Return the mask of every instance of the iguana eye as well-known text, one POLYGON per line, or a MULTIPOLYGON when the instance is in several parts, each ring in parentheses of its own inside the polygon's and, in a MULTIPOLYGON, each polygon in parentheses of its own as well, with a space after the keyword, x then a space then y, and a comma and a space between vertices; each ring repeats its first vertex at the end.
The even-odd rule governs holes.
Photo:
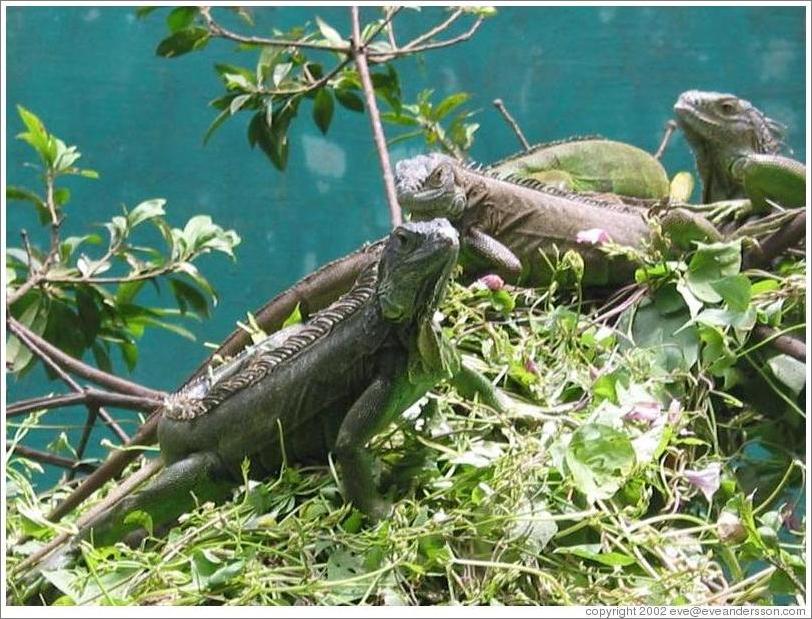
POLYGON ((439 166, 433 171, 428 180, 428 184, 432 187, 441 187, 444 183, 445 178, 446 174, 446 170, 444 166, 439 166))
POLYGON ((737 111, 737 106, 732 102, 728 101, 724 101, 720 103, 720 108, 723 113, 728 114, 732 114, 737 111))
POLYGON ((407 247, 411 239, 410 235, 406 231, 402 229, 397 229, 394 233, 394 237, 396 241, 398 249, 402 249, 407 247))

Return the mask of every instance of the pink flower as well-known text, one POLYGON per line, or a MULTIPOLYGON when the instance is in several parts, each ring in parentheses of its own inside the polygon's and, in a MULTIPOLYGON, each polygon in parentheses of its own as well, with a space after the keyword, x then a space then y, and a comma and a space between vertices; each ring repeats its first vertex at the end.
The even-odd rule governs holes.
POLYGON ((489 274, 480 278, 478 282, 486 288, 493 292, 501 290, 504 286, 504 281, 499 275, 493 274, 489 274))
POLYGON ((599 228, 590 229, 579 231, 576 235, 576 242, 580 243, 596 245, 611 241, 611 237, 606 230, 599 228))
POLYGON ((720 486, 720 467, 719 463, 712 463, 702 470, 697 471, 685 470, 684 475, 690 483, 701 491, 710 503, 713 496, 720 486))
POLYGON ((524 368, 529 372, 538 375, 539 371, 537 364, 531 359, 527 357, 524 364, 524 368))
POLYGON ((651 401, 636 402, 633 407, 623 416, 624 420, 644 423, 649 424, 658 419, 661 415, 661 408, 658 402, 651 401))

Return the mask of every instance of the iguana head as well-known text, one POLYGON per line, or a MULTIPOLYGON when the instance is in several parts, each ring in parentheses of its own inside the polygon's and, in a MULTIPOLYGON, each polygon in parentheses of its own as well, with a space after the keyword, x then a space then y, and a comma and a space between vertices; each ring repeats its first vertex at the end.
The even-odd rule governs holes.
POLYGON ((402 208, 406 209, 417 220, 426 220, 438 217, 444 217, 453 221, 462 214, 466 203, 466 195, 460 184, 456 171, 456 165, 453 159, 445 155, 435 153, 428 155, 422 155, 399 161, 395 168, 395 181, 398 200, 402 208))
POLYGON ((678 122, 683 130, 688 141, 694 148, 713 149, 730 153, 757 153, 770 154, 777 153, 781 147, 781 125, 768 117, 750 103, 731 94, 691 90, 682 93, 674 107, 678 122))
POLYGON ((384 317, 392 322, 403 323, 421 319, 432 314, 441 299, 457 259, 459 244, 458 233, 446 219, 435 219, 431 221, 406 223, 393 230, 386 243, 378 267, 378 298, 384 317))

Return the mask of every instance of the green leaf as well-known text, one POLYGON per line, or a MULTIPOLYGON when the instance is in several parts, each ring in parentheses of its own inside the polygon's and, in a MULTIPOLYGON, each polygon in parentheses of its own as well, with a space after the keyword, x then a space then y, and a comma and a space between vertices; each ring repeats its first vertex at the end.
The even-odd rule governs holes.
POLYGON ((233 99, 229 105, 228 111, 229 115, 233 115, 239 111, 254 95, 249 93, 237 96, 233 99))
POLYGON ((780 354, 769 359, 766 363, 776 378, 790 390, 794 397, 797 397, 805 387, 806 375, 806 367, 805 363, 785 354, 780 354))
POLYGON ((609 426, 600 424, 585 424, 575 431, 566 452, 566 463, 577 489, 587 497, 587 501, 591 503, 599 499, 608 499, 618 490, 635 464, 635 451, 628 436, 609 426))
POLYGON ((741 266, 741 239, 732 242, 707 244, 700 243, 689 264, 686 280, 691 292, 700 300, 710 303, 719 303, 723 297, 714 289, 713 284, 726 277, 733 276, 739 274, 741 266))
POLYGON ((193 51, 201 49, 208 43, 209 37, 209 33, 205 28, 197 27, 190 27, 175 32, 171 35, 160 42, 156 50, 157 55, 168 58, 177 57, 193 51))
POLYGON ((335 46, 347 46, 347 42, 343 40, 339 33, 331 26, 325 22, 317 15, 315 19, 322 36, 332 45, 335 46))
POLYGON ((191 25, 200 10, 196 7, 180 7, 174 9, 167 15, 166 22, 171 32, 176 32, 184 29, 191 25))
POLYGON ((31 191, 24 188, 12 186, 6 186, 6 196, 7 200, 15 200, 31 202, 35 206, 40 223, 44 224, 50 222, 50 214, 43 200, 38 195, 31 191))
POLYGON ((287 62, 283 63, 280 63, 274 66, 272 73, 272 82, 275 87, 278 87, 289 74, 293 66, 293 62, 287 62))
POLYGON ((555 549, 553 553, 560 554, 569 554, 600 563, 612 567, 618 566, 622 567, 631 565, 635 563, 635 559, 625 554, 614 551, 608 552, 601 552, 601 544, 583 544, 574 546, 563 546, 555 549))
POLYGON ((467 101, 470 97, 469 93, 462 92, 458 92, 447 97, 434 108, 430 117, 434 120, 441 120, 452 111, 467 101))
POLYGON ((64 187, 61 187, 54 190, 54 200, 57 206, 61 207, 65 205, 70 199, 71 194, 70 190, 64 187))
POLYGON ((363 112, 364 106, 362 99, 355 93, 345 89, 335 89, 334 92, 335 97, 341 105, 350 110, 358 112, 363 112))
POLYGON ((28 131, 17 135, 17 138, 25 141, 35 149, 43 161, 48 167, 52 166, 55 160, 57 152, 57 146, 55 141, 47 131, 41 120, 33 113, 20 105, 16 106, 19 114, 28 131))
POLYGON ((332 118, 334 110, 334 104, 332 96, 327 88, 322 87, 317 92, 315 96, 313 108, 313 118, 315 123, 322 133, 326 134, 332 118))
POLYGON ((749 278, 742 274, 729 276, 710 282, 710 284, 714 291, 719 294, 723 301, 728 305, 731 310, 740 311, 744 311, 748 308, 751 298, 751 284, 749 278))
POLYGON ((136 366, 138 358, 138 349, 136 345, 131 342, 125 341, 121 341, 119 345, 123 358, 127 367, 128 371, 132 372, 136 366))
POLYGON ((191 560, 191 568, 193 580, 200 590, 207 590, 221 586, 227 583, 242 572, 245 566, 244 558, 231 561, 223 561, 209 549, 195 550, 191 560))
POLYGON ((194 312, 202 317, 209 317, 210 313, 207 298, 195 287, 177 278, 169 278, 169 283, 180 309, 182 313, 186 313, 188 307, 191 307, 194 312))
POLYGON ((225 110, 221 111, 207 129, 204 135, 203 139, 203 143, 205 146, 213 134, 231 115, 230 108, 225 110))
POLYGON ((282 327, 283 328, 297 324, 300 324, 303 320, 301 312, 300 304, 298 302, 294 309, 288 317, 284 320, 282 327))
POLYGON ((128 227, 133 228, 143 222, 158 217, 165 215, 164 206, 167 200, 160 198, 145 201, 139 204, 131 211, 127 215, 128 227))

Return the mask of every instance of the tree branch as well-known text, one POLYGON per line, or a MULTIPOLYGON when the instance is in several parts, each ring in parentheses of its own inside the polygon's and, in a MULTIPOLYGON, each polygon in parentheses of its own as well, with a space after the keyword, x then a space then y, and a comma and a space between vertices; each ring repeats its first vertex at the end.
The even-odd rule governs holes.
POLYGON ((526 153, 531 149, 530 145, 517 122, 509 113, 501 99, 495 99, 493 102, 494 106, 497 108, 513 131, 526 153))
POLYGON ((799 213, 777 231, 768 237, 757 246, 747 251, 743 260, 743 269, 756 268, 767 264, 805 237, 806 231, 806 213, 804 211, 799 213))
POLYGON ((359 11, 357 6, 350 7, 352 24, 352 37, 351 44, 353 56, 360 76, 368 110, 370 123, 382 173, 390 215, 390 220, 394 228, 402 222, 401 212, 397 200, 393 175, 385 138, 382 127, 366 57, 366 48, 361 45, 359 11))
POLYGON ((406 49, 402 48, 384 52, 369 51, 370 60, 377 62, 382 62, 390 60, 400 56, 418 53, 452 46, 470 39, 476 32, 484 21, 484 17, 480 16, 473 24, 469 30, 457 36, 447 40, 430 43, 406 49))
POLYGON ((96 466, 92 464, 78 460, 57 455, 33 449, 17 444, 14 448, 14 453, 23 457, 39 462, 56 466, 70 470, 91 473, 96 470, 96 466))
MULTIPOLYGON (((19 401, 8 405, 5 414, 6 418, 21 416, 35 410, 50 409, 83 404, 84 405, 97 406, 106 404, 130 410, 143 411, 150 411, 162 404, 161 400, 101 391, 91 388, 74 393, 52 396, 37 397, 19 401)), ((124 440, 128 440, 125 435, 124 440)))
POLYGON ((757 340, 767 343, 774 349, 780 352, 788 355, 802 362, 806 362, 806 342, 791 336, 779 334, 776 330, 766 325, 758 324, 753 328, 753 334, 757 340))
POLYGON ((33 351, 32 345, 39 349, 40 354, 47 356, 64 369, 80 376, 95 383, 121 393, 153 399, 161 400, 168 394, 164 392, 151 389, 94 368, 77 359, 70 356, 37 335, 11 316, 7 316, 7 323, 10 331, 33 351))

